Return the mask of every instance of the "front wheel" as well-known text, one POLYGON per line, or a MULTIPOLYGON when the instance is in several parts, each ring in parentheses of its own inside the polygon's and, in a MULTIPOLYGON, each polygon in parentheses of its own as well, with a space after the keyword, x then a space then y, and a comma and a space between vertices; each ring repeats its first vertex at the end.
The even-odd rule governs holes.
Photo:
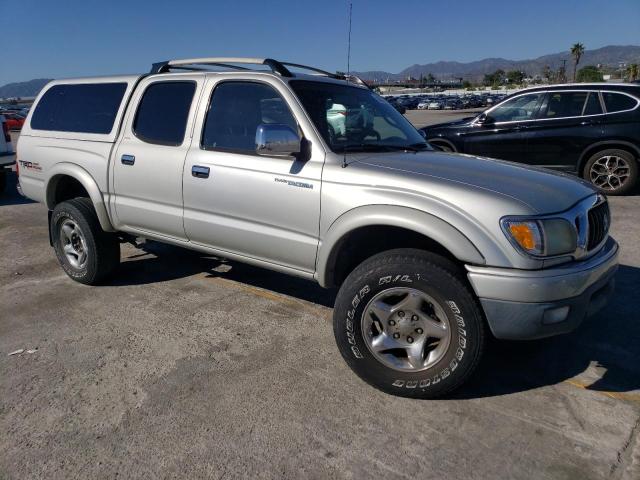
POLYGON ((424 251, 409 249, 399 249, 378 254, 365 261, 350 274, 339 291, 334 312, 334 334, 342 356, 353 371, 366 382, 381 390, 394 395, 417 398, 435 398, 449 393, 463 384, 475 369, 482 355, 485 333, 484 320, 476 301, 454 264, 442 257, 424 251))
POLYGON ((81 283, 92 285, 98 283, 113 271, 120 262, 120 246, 118 238, 113 234, 104 232, 101 227, 91 200, 87 198, 76 198, 57 204, 53 211, 50 224, 51 234, 54 249, 59 262, 69 277, 81 283))
POLYGON ((623 195, 628 193, 633 189, 637 182, 638 178, 638 163, 632 154, 624 150, 614 149, 607 149, 596 153, 590 157, 585 165, 583 173, 583 177, 607 195, 623 195))

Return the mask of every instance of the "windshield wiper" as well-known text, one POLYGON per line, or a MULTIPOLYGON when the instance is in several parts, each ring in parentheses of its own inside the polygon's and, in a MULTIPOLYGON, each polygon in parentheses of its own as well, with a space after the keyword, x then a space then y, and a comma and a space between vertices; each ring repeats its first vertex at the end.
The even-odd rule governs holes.
POLYGON ((390 151, 408 151, 417 152, 425 150, 430 146, 425 142, 418 143, 407 145, 381 144, 354 144, 337 147, 335 151, 338 153, 355 152, 367 152, 390 151))

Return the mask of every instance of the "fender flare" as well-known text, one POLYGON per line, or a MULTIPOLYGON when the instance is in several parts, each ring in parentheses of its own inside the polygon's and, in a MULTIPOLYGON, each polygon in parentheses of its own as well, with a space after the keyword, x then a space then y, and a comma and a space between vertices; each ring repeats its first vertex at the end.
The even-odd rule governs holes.
POLYGON ((46 190, 45 200, 48 209, 52 210, 54 206, 54 191, 59 177, 65 176, 69 176, 80 182, 89 195, 97 215, 100 224, 103 230, 109 232, 114 232, 115 230, 110 220, 102 194, 96 182, 88 171, 75 164, 63 162, 57 164, 49 170, 45 180, 46 190))
POLYGON ((423 235, 439 243, 459 260, 468 263, 479 265, 486 264, 485 259, 478 249, 463 233, 447 222, 431 214, 408 207, 388 205, 368 205, 355 208, 343 214, 335 220, 323 236, 319 245, 316 263, 316 278, 321 286, 326 287, 332 283, 331 278, 333 270, 333 263, 338 252, 338 248, 344 238, 358 228, 378 225, 404 228, 423 235))

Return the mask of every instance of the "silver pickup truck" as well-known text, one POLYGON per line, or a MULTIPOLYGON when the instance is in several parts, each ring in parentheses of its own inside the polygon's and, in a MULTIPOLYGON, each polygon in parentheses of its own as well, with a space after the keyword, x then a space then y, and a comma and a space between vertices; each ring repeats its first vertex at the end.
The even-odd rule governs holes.
POLYGON ((487 335, 503 339, 533 339, 571 331, 611 297, 619 245, 608 235, 610 216, 607 200, 585 182, 556 173, 485 158, 434 151, 407 120, 357 78, 271 59, 243 58, 199 58, 156 63, 149 74, 53 81, 42 90, 29 114, 16 148, 23 194, 48 206, 51 244, 63 269, 74 281, 98 285, 118 267, 121 242, 134 237, 153 239, 314 280, 322 286, 339 288, 334 311, 334 334, 342 356, 359 377, 387 393, 427 399, 446 394, 464 383, 479 362, 487 335))

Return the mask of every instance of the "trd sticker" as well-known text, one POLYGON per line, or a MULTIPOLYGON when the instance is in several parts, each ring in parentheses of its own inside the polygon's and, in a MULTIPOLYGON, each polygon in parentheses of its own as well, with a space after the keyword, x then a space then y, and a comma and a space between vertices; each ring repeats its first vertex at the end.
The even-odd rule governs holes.
POLYGON ((42 171, 42 168, 39 163, 35 162, 31 162, 27 161, 19 160, 20 168, 21 170, 24 169, 36 171, 42 171))

